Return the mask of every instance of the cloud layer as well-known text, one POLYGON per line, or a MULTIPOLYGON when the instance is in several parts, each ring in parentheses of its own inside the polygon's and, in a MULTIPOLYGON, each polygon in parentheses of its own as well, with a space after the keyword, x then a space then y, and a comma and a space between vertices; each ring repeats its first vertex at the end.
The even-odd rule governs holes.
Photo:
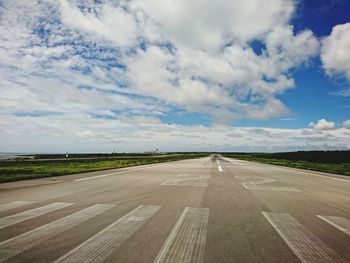
MULTIPOLYGON (((190 111, 204 112, 213 116, 217 122, 227 122, 239 118, 266 119, 287 114, 288 110, 276 96, 293 87, 295 82, 288 72, 318 53, 318 42, 311 31, 306 30, 296 34, 289 23, 295 7, 293 1, 285 0, 275 0, 263 5, 257 0, 252 3, 237 1, 220 0, 214 4, 210 1, 152 1, 108 1, 100 3, 61 0, 59 1, 5 1, 2 10, 1 28, 6 33, 2 38, 2 75, 12 74, 14 78, 5 77, 4 87, 15 86, 22 90, 24 82, 27 86, 44 86, 39 82, 49 82, 51 87, 58 90, 76 88, 80 86, 90 86, 94 89, 104 87, 113 91, 139 95, 156 99, 162 104, 175 106, 190 111), (255 51, 252 45, 254 41, 261 45, 261 51, 255 51), (54 85, 54 81, 63 82, 68 85, 54 85)), ((30 87, 22 92, 32 93, 34 88, 30 87)))
MULTIPOLYGON (((238 119, 264 120, 287 115, 290 111, 278 97, 286 91, 295 87, 292 71, 305 64, 319 53, 319 42, 309 29, 296 33, 291 23, 297 2, 290 0, 274 0, 263 3, 259 0, 243 1, 235 0, 201 1, 141 0, 100 1, 38 0, 3 0, 0 6, 0 119, 0 123, 5 130, 0 138, 9 150, 16 145, 25 145, 14 138, 22 136, 28 147, 45 133, 45 145, 51 145, 58 137, 77 148, 85 140, 96 141, 90 146, 97 150, 97 145, 105 145, 100 150, 109 148, 110 143, 122 141, 131 149, 150 149, 158 139, 161 145, 176 144, 184 138, 192 138, 193 146, 198 149, 216 133, 221 132, 220 139, 212 144, 225 148, 221 142, 227 141, 225 133, 249 139, 249 128, 240 129, 224 126, 238 119), (160 117, 170 114, 174 109, 209 115, 213 120, 215 129, 201 126, 189 127, 161 123, 160 117), (196 131, 201 138, 194 139, 196 131), (154 134, 168 134, 162 137, 154 134)), ((322 55, 326 58, 333 48, 346 45, 345 28, 334 30, 324 45, 322 55)), ((347 73, 346 65, 342 68, 335 68, 336 63, 326 59, 325 67, 330 73, 334 70, 347 73)), ((285 131, 270 131, 278 134, 286 132, 296 139, 303 132, 285 131)), ((245 145, 260 146, 252 141, 243 141, 245 145)), ((304 144, 295 141, 295 148, 304 144)), ((282 144, 275 143, 277 148, 283 148, 282 144)), ((266 140, 273 137, 266 135, 266 140)), ((322 124, 316 123, 315 128, 322 124)))
POLYGON ((344 74, 346 78, 350 81, 350 28, 350 22, 345 24, 337 25, 332 29, 331 35, 323 39, 323 44, 321 54, 323 65, 327 73, 331 75, 336 74, 344 74))

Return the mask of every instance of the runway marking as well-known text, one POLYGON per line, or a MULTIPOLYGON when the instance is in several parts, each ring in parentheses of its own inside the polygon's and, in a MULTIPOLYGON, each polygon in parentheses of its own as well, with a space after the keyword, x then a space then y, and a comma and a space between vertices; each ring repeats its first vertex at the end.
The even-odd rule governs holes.
POLYGON ((219 164, 218 167, 219 172, 223 172, 223 170, 221 166, 219 164))
POLYGON ((33 209, 20 213, 2 218, 0 220, 0 229, 28 220, 45 214, 51 212, 55 211, 68 206, 72 205, 72 203, 64 203, 56 202, 58 203, 53 203, 48 205, 33 209))
POLYGON ((13 202, 5 204, 1 204, 0 207, 0 212, 1 212, 17 208, 23 206, 28 205, 33 203, 35 202, 27 201, 16 201, 14 202, 13 202))
POLYGON ((330 248, 325 244, 317 237, 310 232, 302 225, 290 215, 285 213, 274 213, 262 212, 263 215, 284 241, 299 259, 302 263, 320 263, 339 262, 343 262, 341 258, 330 248))
POLYGON ((185 174, 184 174, 181 174, 177 175, 178 178, 166 180, 165 182, 161 183, 161 185, 174 186, 185 186, 204 187, 208 187, 208 181, 211 176, 210 174, 208 175, 185 174))
POLYGON ((77 179, 73 180, 77 182, 82 181, 96 179, 110 176, 118 174, 126 173, 135 171, 140 170, 142 170, 159 166, 163 165, 165 164, 155 164, 157 165, 152 165, 145 167, 143 167, 122 171, 106 174, 94 176, 88 177, 77 179))
POLYGON ((350 236, 350 220, 344 217, 328 216, 326 216, 318 215, 318 217, 336 228, 341 231, 350 236))
MULTIPOLYGON (((279 166, 278 168, 276 167, 274 168, 285 170, 292 171, 298 173, 314 176, 321 177, 327 179, 329 179, 341 181, 350 183, 350 180, 348 179, 337 178, 333 176, 328 176, 314 173, 316 172, 314 171, 300 171, 289 167, 279 166)), ((272 166, 276 166, 274 165, 264 164, 258 163, 261 165, 272 166)), ((246 164, 250 162, 247 161, 243 161, 242 164, 246 164)))
POLYGON ((7 240, 0 243, 0 262, 3 262, 12 257, 22 252, 27 250, 36 245, 64 231, 72 228, 77 225, 94 217, 113 207, 113 205, 107 204, 97 204, 92 206, 85 209, 42 226, 7 240))
POLYGON ((173 262, 180 263, 184 262, 188 263, 190 262, 199 263, 203 261, 203 256, 206 242, 207 228, 209 213, 209 208, 194 208, 186 207, 174 227, 159 253, 153 263, 173 262))
POLYGON ((104 262, 115 250, 118 247, 138 229, 154 214, 160 209, 160 206, 140 206, 135 209, 98 233, 86 241, 56 260, 55 263, 60 262, 82 262, 86 263, 93 262, 104 262))
POLYGON ((295 192, 299 192, 302 191, 293 187, 289 187, 269 186, 261 186, 261 184, 276 182, 277 181, 273 179, 268 177, 246 176, 235 176, 236 179, 253 179, 253 181, 249 181, 247 182, 241 183, 246 189, 253 190, 260 190, 279 191, 286 191, 295 192))
POLYGON ((310 172, 306 172, 294 170, 288 169, 289 170, 299 173, 301 173, 314 176, 321 177, 328 179, 330 179, 346 182, 350 183, 350 180, 338 178, 333 177, 329 176, 321 175, 310 172))

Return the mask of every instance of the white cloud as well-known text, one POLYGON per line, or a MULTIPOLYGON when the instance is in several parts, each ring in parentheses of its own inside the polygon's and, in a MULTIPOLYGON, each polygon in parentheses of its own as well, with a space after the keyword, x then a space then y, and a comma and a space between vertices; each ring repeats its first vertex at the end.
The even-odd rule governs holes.
POLYGON ((328 37, 324 38, 322 42, 321 57, 323 63, 323 67, 329 75, 338 74, 344 74, 350 83, 350 23, 347 23, 334 26, 331 33, 328 37))
MULTIPOLYGON (((219 122, 227 122, 239 118, 265 119, 287 115, 289 111, 276 96, 293 87, 295 82, 289 72, 316 54, 318 49, 318 41, 308 29, 295 35, 292 27, 288 24, 295 9, 295 2, 291 0, 274 0, 263 4, 258 0, 251 2, 221 0, 214 3, 210 1, 174 1, 138 0, 96 3, 64 0, 56 1, 46 1, 24 1, 23 7, 16 1, 5 1, 1 26, 9 35, 2 41, 5 46, 18 45, 12 52, 3 51, 0 55, 7 70, 4 76, 15 75, 20 72, 12 67, 20 68, 27 73, 25 83, 37 85, 40 79, 37 75, 54 78, 72 85, 87 85, 120 91, 119 85, 127 85, 122 89, 124 93, 134 93, 154 98, 165 104, 180 107, 189 111, 198 111, 211 114, 219 122), (260 41, 264 47, 261 54, 255 53, 250 45, 252 40, 260 41), (106 68, 106 61, 110 64, 110 60, 125 67, 124 69, 106 68), (144 48, 138 47, 143 42, 144 48), (27 10, 32 10, 29 16, 27 10), (87 70, 89 74, 81 73, 87 70)), ((6 85, 10 85, 11 79, 21 79, 16 76, 8 80, 6 85)))
POLYGON ((311 128, 322 131, 323 130, 332 130, 336 127, 334 122, 328 121, 325 119, 321 119, 315 123, 313 122, 310 123, 309 126, 311 128))
POLYGON ((216 51, 224 46, 226 43, 239 41, 243 43, 258 38, 263 38, 274 26, 287 23, 290 19, 295 7, 293 1, 285 0, 274 0, 262 3, 260 0, 252 0, 248 2, 237 0, 219 0, 214 2, 209 0, 197 0, 191 1, 181 0, 177 1, 165 0, 161 1, 155 0, 136 0, 123 2, 129 2, 130 9, 136 12, 141 12, 146 16, 150 17, 155 23, 159 24, 164 37, 179 46, 208 51, 216 51))
POLYGON ((52 148, 59 152, 110 152, 114 149, 120 152, 139 151, 148 151, 158 148, 162 151, 191 151, 195 150, 212 151, 279 151, 341 149, 350 149, 349 141, 350 135, 348 129, 342 128, 338 129, 317 131, 308 129, 286 129, 243 127, 231 127, 220 125, 209 127, 199 125, 189 126, 162 123, 154 117, 149 118, 143 117, 119 117, 113 120, 105 119, 97 119, 88 115, 74 114, 68 117, 63 115, 53 117, 49 116, 40 117, 1 115, 0 125, 4 128, 0 140, 2 151, 33 151, 52 152, 52 148))
POLYGON ((129 47, 136 44, 137 30, 136 22, 133 16, 124 10, 121 6, 112 4, 112 2, 107 2, 103 5, 91 6, 92 11, 87 7, 85 13, 76 6, 67 0, 60 0, 61 21, 69 27, 80 31, 84 33, 88 33, 92 37, 101 37, 106 40, 111 41, 119 47, 129 47))
MULTIPOLYGON (((3 131, 0 140, 3 150, 35 149, 49 151, 55 147, 59 150, 108 151, 112 145, 121 143, 123 151, 151 150, 156 144, 163 148, 173 145, 172 150, 211 149, 215 144, 221 149, 236 149, 232 145, 245 149, 259 149, 271 145, 271 149, 304 148, 307 136, 316 136, 315 147, 323 147, 317 140, 323 136, 318 134, 305 135, 299 130, 284 130, 264 129, 255 140, 249 128, 235 128, 217 125, 241 118, 252 119, 268 119, 289 114, 289 110, 278 96, 295 86, 292 71, 317 54, 319 43, 309 29, 296 33, 290 23, 296 4, 294 0, 250 1, 229 0, 159 1, 153 0, 89 1, 59 0, 3 0, 0 9, 0 103, 0 124, 3 131), (162 123, 159 116, 165 117, 173 108, 210 115, 216 124, 212 127, 173 125, 162 123), (253 44, 254 40, 262 45, 261 52, 254 51, 253 44), (36 146, 34 141, 42 141, 42 147, 36 146)), ((332 142, 325 139, 331 147, 339 147, 346 135, 336 129, 324 131, 338 137, 339 141, 332 142)))
POLYGON ((342 122, 342 125, 347 128, 350 128, 350 120, 346 120, 342 122))

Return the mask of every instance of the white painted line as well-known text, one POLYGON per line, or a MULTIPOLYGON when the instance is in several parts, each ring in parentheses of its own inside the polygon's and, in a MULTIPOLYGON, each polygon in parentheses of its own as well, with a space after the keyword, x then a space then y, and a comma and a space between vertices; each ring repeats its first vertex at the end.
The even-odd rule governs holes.
POLYGON ((300 190, 292 187, 286 187, 268 186, 258 186, 255 184, 251 182, 246 182, 248 183, 242 183, 242 184, 246 189, 253 190, 260 190, 273 191, 277 191, 294 192, 300 192, 300 190))
MULTIPOLYGON (((346 179, 339 178, 333 177, 338 175, 335 174, 334 176, 332 175, 327 176, 325 175, 317 174, 316 171, 311 171, 313 170, 307 171, 301 171, 295 168, 281 166, 268 164, 258 163, 258 164, 266 166, 274 167, 278 169, 292 171, 298 173, 314 176, 321 177, 327 179, 329 179, 341 181, 350 183, 350 180, 346 179)), ((250 162, 248 161, 242 161, 241 160, 242 164, 246 164, 250 162)))
POLYGON ((330 224, 339 230, 345 233, 350 236, 350 220, 344 217, 328 216, 326 216, 318 215, 319 218, 330 224))
POLYGON ((177 222, 162 248, 154 261, 154 263, 172 262, 177 263, 187 262, 186 263, 192 262, 199 263, 203 261, 203 256, 205 247, 209 214, 209 208, 192 208, 186 207, 177 222))
POLYGON ((13 209, 27 205, 34 203, 30 201, 16 201, 14 202, 13 202, 5 204, 1 204, 0 207, 0 212, 1 212, 13 209))
POLYGON ((277 181, 273 179, 268 177, 245 176, 235 176, 235 178, 240 179, 248 179, 252 180, 253 178, 253 181, 243 182, 242 184, 246 189, 253 190, 259 190, 278 191, 301 192, 299 191, 302 191, 293 187, 289 187, 269 186, 260 186, 263 184, 275 182, 277 181))
POLYGON ((56 202, 58 203, 54 203, 44 206, 30 210, 20 213, 2 218, 0 220, 0 229, 22 222, 26 220, 32 219, 39 216, 43 215, 47 213, 55 211, 71 205, 73 204, 71 203, 64 203, 56 202))
POLYGON ((39 244, 44 241, 64 231, 72 228, 77 225, 94 217, 113 207, 113 205, 105 204, 97 204, 77 212, 71 215, 64 217, 53 222, 47 224, 40 227, 7 240, 0 243, 0 262, 3 262, 12 257, 20 253, 29 249, 34 246, 39 244))
POLYGON ((219 164, 218 167, 219 172, 223 172, 223 170, 221 166, 219 164))
POLYGON ((105 174, 94 176, 82 178, 74 180, 75 181, 77 182, 82 181, 96 179, 110 176, 118 174, 126 173, 135 171, 142 170, 155 167, 158 166, 163 165, 165 164, 159 164, 155 165, 151 165, 146 167, 142 167, 133 169, 131 169, 123 171, 115 172, 107 174, 105 174))
POLYGON ((161 185, 174 186, 185 186, 204 187, 208 187, 208 181, 211 175, 206 175, 186 174, 180 174, 179 173, 178 178, 172 179, 167 180, 162 183, 161 184, 161 185))
MULTIPOLYGON (((292 171, 299 173, 315 176, 324 178, 329 179, 341 181, 350 183, 350 180, 338 178, 333 177, 329 176, 321 175, 310 172, 305 172, 292 169, 286 169, 292 171)), ((285 169, 287 168, 282 168, 285 169)))
POLYGON ((208 183, 194 182, 183 182, 179 183, 178 181, 168 181, 164 182, 160 185, 167 186, 172 186, 189 187, 208 187, 208 183))
POLYGON ((290 215, 285 213, 274 213, 262 212, 263 215, 284 241, 299 259, 302 263, 320 263, 339 262, 343 262, 341 258, 335 252, 309 231, 302 225, 290 215))
POLYGON ((93 262, 104 262, 115 250, 117 248, 138 229, 155 213, 161 208, 158 206, 140 206, 135 209, 98 233, 89 239, 55 261, 55 263, 60 262, 67 262, 71 263, 76 262, 82 262, 86 263, 93 262))

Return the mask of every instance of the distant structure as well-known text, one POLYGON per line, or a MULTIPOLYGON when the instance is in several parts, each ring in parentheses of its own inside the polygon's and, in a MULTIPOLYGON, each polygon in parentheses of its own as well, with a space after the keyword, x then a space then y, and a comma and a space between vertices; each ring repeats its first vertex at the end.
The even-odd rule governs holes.
POLYGON ((148 151, 142 152, 145 154, 164 154, 164 152, 160 152, 158 148, 157 148, 153 151, 148 151))

